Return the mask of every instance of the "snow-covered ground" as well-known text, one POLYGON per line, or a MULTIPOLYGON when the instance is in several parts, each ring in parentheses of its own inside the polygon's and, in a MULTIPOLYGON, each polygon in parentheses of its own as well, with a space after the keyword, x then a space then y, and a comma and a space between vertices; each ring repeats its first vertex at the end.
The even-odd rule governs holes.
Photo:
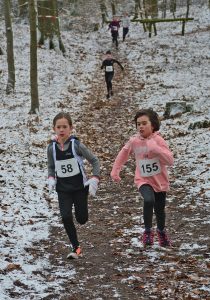
MULTIPOLYGON (((47 141, 51 135, 52 120, 56 113, 61 110, 63 101, 69 102, 69 110, 74 119, 81 107, 83 100, 87 98, 90 91, 96 70, 100 67, 103 51, 110 47, 110 34, 105 27, 96 32, 86 34, 64 31, 62 36, 67 52, 64 58, 61 53, 44 49, 38 49, 40 115, 36 116, 29 115, 30 105, 29 64, 29 29, 27 25, 19 24, 13 24, 14 36, 15 62, 16 70, 16 86, 14 95, 6 95, 7 69, 6 54, 0 57, 0 93, 1 97, 0 128, 1 132, 0 141, 1 167, 0 182, 1 186, 0 221, 0 299, 5 300, 11 299, 8 292, 15 284, 17 293, 21 292, 22 287, 18 283, 27 286, 30 293, 28 297, 18 299, 41 299, 47 295, 45 280, 40 276, 33 273, 51 265, 47 256, 34 260, 33 256, 27 254, 27 249, 31 247, 32 243, 47 240, 50 226, 60 222, 43 195, 47 195, 46 182, 47 175, 46 160, 46 153, 47 141)), ((193 197, 195 206, 210 206, 209 165, 209 128, 203 129, 189 130, 189 125, 199 120, 209 119, 210 95, 210 48, 209 31, 210 11, 201 7, 195 7, 190 11, 194 21, 186 24, 186 36, 180 36, 181 24, 175 22, 168 24, 162 23, 157 25, 158 35, 150 38, 139 24, 132 23, 129 36, 125 44, 120 44, 119 54, 128 61, 130 73, 141 81, 145 82, 145 88, 134 95, 133 100, 138 102, 140 107, 153 107, 159 114, 163 116, 165 105, 168 101, 183 100, 189 104, 193 104, 194 109, 193 113, 185 113, 179 118, 163 120, 161 130, 168 141, 176 156, 176 169, 180 164, 180 182, 172 183, 178 187, 187 187, 187 193, 185 205, 188 209, 192 204, 193 197)), ((63 272, 60 266, 58 272, 72 279, 77 270, 73 269, 63 272)), ((192 245, 184 244, 180 246, 180 253, 185 249, 191 251, 192 247, 200 247, 192 240, 192 245)), ((52 281, 53 288, 59 291, 61 281, 52 281)), ((5 35, 1 34, 1 48, 6 49, 5 35)), ((140 247, 137 240, 132 240, 133 246, 140 247)), ((208 214, 203 221, 209 225, 208 214)), ((4 24, 1 20, 0 27, 4 33, 4 24)))

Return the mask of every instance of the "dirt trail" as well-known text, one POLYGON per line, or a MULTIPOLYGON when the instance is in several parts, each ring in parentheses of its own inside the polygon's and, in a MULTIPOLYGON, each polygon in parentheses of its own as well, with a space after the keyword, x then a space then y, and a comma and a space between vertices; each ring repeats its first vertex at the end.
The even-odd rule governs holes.
MULTIPOLYGON (((99 297, 103 299, 112 299, 115 295, 122 299, 135 299, 135 293, 125 285, 119 283, 119 273, 118 268, 124 266, 124 257, 118 254, 123 250, 115 244, 114 240, 116 236, 120 236, 122 227, 130 225, 130 216, 135 209, 139 209, 135 202, 135 189, 132 189, 132 178, 130 178, 130 183, 126 181, 126 185, 117 186, 111 182, 109 176, 114 157, 122 144, 127 138, 134 113, 137 109, 137 105, 132 102, 132 91, 131 86, 137 87, 137 83, 130 81, 129 70, 125 64, 126 74, 123 74, 118 67, 113 83, 114 87, 114 95, 109 101, 105 97, 106 91, 103 78, 100 82, 100 86, 95 86, 87 102, 83 107, 82 117, 86 111, 85 116, 80 120, 80 131, 86 144, 88 144, 94 151, 99 156, 102 168, 102 177, 100 185, 100 189, 96 200, 90 200, 90 221, 82 236, 83 241, 91 242, 94 246, 93 248, 84 245, 85 250, 85 254, 87 258, 85 270, 80 273, 79 279, 85 282, 85 286, 84 299, 91 299, 99 297)), ((79 260, 79 266, 84 269, 84 263, 79 260)), ((127 242, 128 241, 124 241, 122 245, 125 251, 127 242)), ((117 59, 124 61, 118 54, 117 59)), ((97 78, 103 77, 98 72, 97 78)), ((141 81, 138 87, 141 87, 141 81)), ((136 294, 137 299, 138 291, 136 294)))
MULTIPOLYGON (((129 288, 124 284, 120 284, 121 275, 117 269, 125 265, 127 259, 120 255, 121 251, 125 251, 129 244, 126 238, 121 246, 115 245, 115 236, 121 236, 122 227, 132 226, 130 216, 133 214, 139 214, 139 203, 136 203, 136 190, 133 186, 133 178, 131 177, 125 181, 126 185, 122 185, 118 186, 111 182, 109 176, 114 158, 121 145, 126 141, 133 127, 132 120, 138 106, 136 103, 132 103, 132 94, 135 90, 140 90, 144 86, 142 82, 132 81, 129 75, 129 69, 124 62, 125 70, 125 74, 117 66, 113 83, 114 96, 107 101, 103 71, 99 70, 94 78, 102 78, 94 83, 92 92, 82 106, 81 113, 74 122, 77 126, 78 135, 84 143, 90 147, 98 156, 101 162, 102 176, 100 184, 100 188, 97 194, 97 199, 90 199, 89 204, 89 209, 90 213, 89 222, 78 230, 85 255, 83 259, 72 262, 67 262, 71 266, 73 264, 77 271, 76 280, 70 286, 66 286, 66 292, 71 298, 65 296, 60 299, 111 299, 115 298, 122 299, 138 299, 138 291, 129 288)), ((56 255, 52 253, 51 259, 55 263, 56 255)), ((63 258, 66 265, 65 257, 67 249, 64 249, 63 258)), ((116 58, 122 61, 122 57, 117 54, 116 58)))

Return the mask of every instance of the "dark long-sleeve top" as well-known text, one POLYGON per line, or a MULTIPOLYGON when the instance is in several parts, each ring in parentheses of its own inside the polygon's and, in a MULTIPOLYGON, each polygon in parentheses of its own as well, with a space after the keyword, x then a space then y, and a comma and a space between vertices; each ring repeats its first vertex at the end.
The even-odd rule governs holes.
POLYGON ((120 62, 115 59, 111 58, 113 59, 105 59, 102 63, 101 69, 103 69, 104 67, 105 71, 106 72, 114 72, 114 64, 116 63, 120 66, 122 70, 124 69, 120 62), (111 67, 109 66, 113 67, 111 69, 106 67, 111 67), (112 70, 112 71, 109 70, 113 69, 112 70))
MULTIPOLYGON (((100 168, 99 159, 82 143, 78 140, 75 143, 75 150, 77 155, 82 157, 88 161, 92 166, 92 172, 93 176, 101 177, 100 176, 100 168)), ((56 175, 55 172, 55 164, 53 154, 53 143, 50 143, 47 150, 48 164, 48 177, 54 177, 54 179, 56 175)), ((59 143, 57 143, 57 147, 61 150, 66 151, 69 147, 70 141, 68 140, 64 143, 64 147, 62 150, 59 143)))
POLYGON ((120 27, 120 22, 118 21, 112 21, 111 23, 110 21, 109 28, 110 29, 112 30, 110 31, 118 31, 120 27))

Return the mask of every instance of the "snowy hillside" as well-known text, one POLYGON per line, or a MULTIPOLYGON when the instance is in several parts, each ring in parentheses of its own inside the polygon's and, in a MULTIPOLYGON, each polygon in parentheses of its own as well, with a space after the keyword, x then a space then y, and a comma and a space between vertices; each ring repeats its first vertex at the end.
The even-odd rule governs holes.
MULTIPOLYGON (((0 300, 16 299, 147 299, 171 299, 173 292, 178 289, 177 299, 209 299, 210 289, 210 223, 209 219, 210 201, 209 169, 210 165, 209 136, 209 128, 189 129, 190 124, 200 121, 209 120, 210 94, 210 53, 209 34, 210 9, 202 7, 192 7, 190 16, 195 20, 187 23, 185 36, 180 36, 181 24, 174 22, 169 26, 163 23, 157 25, 158 35, 149 38, 148 33, 144 33, 142 25, 132 23, 129 36, 124 44, 120 41, 118 52, 112 47, 110 34, 105 27, 96 32, 78 33, 74 31, 62 31, 62 38, 67 50, 65 58, 61 53, 43 48, 38 48, 40 116, 28 114, 30 107, 29 62, 29 29, 27 24, 13 24, 14 35, 16 78, 15 94, 5 95, 7 79, 7 65, 6 54, 0 56, 0 94, 1 98, 0 133, 1 172, 0 177, 1 190, 0 201, 0 300), (163 119, 161 130, 175 156, 175 166, 170 170, 171 190, 168 196, 168 223, 175 247, 170 254, 153 248, 140 262, 135 253, 143 249, 138 235, 142 232, 142 210, 139 203, 138 194, 131 180, 124 177, 124 186, 113 189, 111 195, 107 184, 109 171, 114 158, 121 146, 135 130, 132 122, 135 111, 139 108, 153 107, 163 118, 166 102, 183 101, 193 106, 193 111, 182 114, 174 118, 163 119), (115 235, 108 237, 107 244, 121 258, 109 265, 104 257, 100 260, 102 254, 97 252, 100 236, 97 231, 100 225, 91 218, 90 225, 79 230, 85 246, 90 253, 95 246, 97 263, 94 276, 90 271, 95 261, 86 256, 78 266, 72 263, 66 263, 65 256, 68 246, 60 220, 56 194, 49 196, 46 184, 47 175, 46 154, 47 142, 52 134, 52 119, 61 110, 69 111, 75 123, 75 132, 92 147, 101 160, 102 168, 102 178, 97 200, 90 201, 90 212, 97 216, 93 206, 97 207, 100 222, 105 222, 108 232, 117 225, 121 229, 115 231, 115 235), (105 52, 110 48, 114 55, 125 67, 125 75, 121 74, 119 69, 114 81, 115 95, 108 103, 105 97, 106 93, 103 72, 99 69, 105 52), (122 202, 132 204, 128 207, 130 222, 127 227, 118 214, 122 209, 120 200, 114 205, 112 200, 115 196, 120 199, 122 190, 122 202), (97 280, 101 280, 114 269, 110 282, 97 285, 97 280), (162 286, 168 277, 169 290, 159 288, 157 279, 159 274, 162 286), (146 286, 142 275, 142 269, 149 278, 146 286), (126 114, 121 118, 117 118, 119 111, 126 114), (120 291, 127 291, 125 298, 120 291), (197 266, 190 272, 190 266, 197 266), (137 296, 140 291, 143 298, 137 296), (189 272, 184 274, 185 267, 189 272), (88 284, 88 280, 96 285, 88 284)), ((6 49, 3 20, 0 24, 1 31, 0 36, 2 49, 6 49)), ((132 165, 127 164, 127 174, 132 173, 132 165)), ((124 206, 122 217, 126 214, 124 206)))

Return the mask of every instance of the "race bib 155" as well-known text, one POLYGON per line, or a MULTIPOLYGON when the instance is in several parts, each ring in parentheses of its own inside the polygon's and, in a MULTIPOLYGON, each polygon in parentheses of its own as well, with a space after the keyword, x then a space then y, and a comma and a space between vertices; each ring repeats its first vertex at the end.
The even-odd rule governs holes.
POLYGON ((144 159, 139 161, 139 163, 140 173, 142 177, 148 177, 153 176, 160 173, 161 171, 160 163, 158 158, 153 158, 155 159, 144 159))

